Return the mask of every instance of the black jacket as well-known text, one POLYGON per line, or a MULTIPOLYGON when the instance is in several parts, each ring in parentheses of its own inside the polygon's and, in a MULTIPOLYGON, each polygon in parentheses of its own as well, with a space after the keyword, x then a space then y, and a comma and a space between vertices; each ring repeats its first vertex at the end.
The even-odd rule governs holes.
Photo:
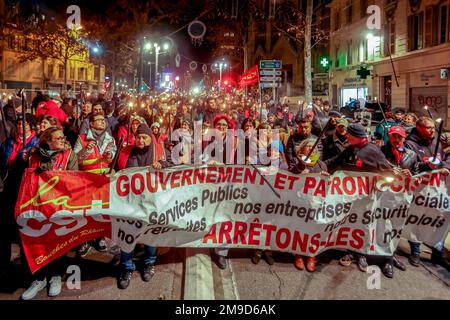
POLYGON ((378 147, 371 143, 359 148, 352 146, 347 147, 343 152, 336 156, 324 162, 328 166, 330 174, 338 169, 342 170, 365 172, 378 172, 389 171, 392 167, 384 155, 378 147))
MULTIPOLYGON (((412 150, 416 153, 419 164, 419 172, 429 171, 433 170, 424 162, 429 158, 433 157, 436 146, 437 141, 437 137, 434 137, 431 143, 427 140, 421 138, 418 133, 417 128, 413 128, 410 134, 405 141, 405 147, 412 150)), ((437 157, 443 160, 445 159, 442 147, 439 142, 437 157)), ((442 163, 441 166, 445 167, 450 169, 450 163, 442 163)))
POLYGON ((398 166, 393 152, 392 147, 389 143, 381 147, 381 150, 387 159, 393 166, 398 167, 402 169, 408 169, 413 175, 419 173, 419 163, 417 160, 417 156, 413 150, 405 148, 399 148, 399 150, 402 154, 402 157, 398 166))
POLYGON ((323 145, 323 160, 326 160, 334 157, 341 153, 345 150, 348 145, 346 138, 342 139, 335 134, 332 135, 325 138, 323 145))

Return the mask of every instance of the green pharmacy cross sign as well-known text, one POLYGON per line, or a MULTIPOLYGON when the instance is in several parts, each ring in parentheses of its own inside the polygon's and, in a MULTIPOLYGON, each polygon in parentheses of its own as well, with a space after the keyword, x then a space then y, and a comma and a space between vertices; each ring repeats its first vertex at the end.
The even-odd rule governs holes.
POLYGON ((320 65, 324 68, 328 68, 329 66, 329 60, 325 57, 323 57, 320 62, 320 65))
POLYGON ((360 69, 357 70, 357 75, 360 76, 361 79, 366 79, 370 74, 370 70, 367 70, 366 67, 362 66, 361 65, 360 69))

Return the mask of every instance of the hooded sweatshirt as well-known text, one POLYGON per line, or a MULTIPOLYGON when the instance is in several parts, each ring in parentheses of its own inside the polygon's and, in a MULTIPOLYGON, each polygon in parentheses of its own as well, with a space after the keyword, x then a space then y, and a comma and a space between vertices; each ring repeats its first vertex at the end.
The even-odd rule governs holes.
POLYGON ((46 115, 51 115, 57 118, 60 124, 62 124, 66 121, 67 117, 66 113, 61 109, 58 106, 53 100, 49 100, 44 104, 37 109, 36 112, 36 118, 39 118, 46 115))

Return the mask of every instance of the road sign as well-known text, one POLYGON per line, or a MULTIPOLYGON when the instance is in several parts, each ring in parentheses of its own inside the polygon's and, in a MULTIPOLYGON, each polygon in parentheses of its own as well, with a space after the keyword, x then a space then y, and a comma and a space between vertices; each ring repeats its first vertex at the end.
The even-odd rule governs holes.
POLYGON ((282 71, 278 70, 260 70, 260 75, 275 75, 277 76, 282 75, 282 71))
POLYGON ((260 69, 281 69, 282 67, 282 61, 280 60, 261 60, 260 63, 260 69))
POLYGON ((269 76, 265 77, 260 77, 260 81, 262 82, 266 82, 281 81, 281 77, 269 76))
POLYGON ((323 79, 328 78, 328 73, 314 73, 314 78, 317 79, 323 79))
POLYGON ((274 82, 261 82, 259 86, 261 87, 259 88, 276 88, 281 86, 280 83, 274 82))

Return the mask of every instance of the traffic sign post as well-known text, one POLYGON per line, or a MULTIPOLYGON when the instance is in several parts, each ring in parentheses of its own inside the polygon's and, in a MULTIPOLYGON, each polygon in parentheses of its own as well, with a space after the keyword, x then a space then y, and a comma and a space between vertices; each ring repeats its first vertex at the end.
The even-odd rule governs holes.
POLYGON ((264 70, 260 70, 260 75, 263 76, 270 76, 268 75, 275 76, 280 76, 282 75, 282 71, 280 70, 275 70, 277 71, 262 69, 264 70))
POLYGON ((281 69, 282 67, 282 61, 280 60, 261 60, 260 63, 260 69, 281 69))
MULTIPOLYGON (((282 80, 281 76, 282 74, 281 68, 282 68, 282 60, 261 60, 259 64, 260 68, 259 74, 260 74, 259 80, 259 84, 260 92, 265 88, 272 88, 273 100, 276 101, 276 88, 279 87, 282 80)), ((262 107, 262 92, 261 94, 261 109, 262 107)))

